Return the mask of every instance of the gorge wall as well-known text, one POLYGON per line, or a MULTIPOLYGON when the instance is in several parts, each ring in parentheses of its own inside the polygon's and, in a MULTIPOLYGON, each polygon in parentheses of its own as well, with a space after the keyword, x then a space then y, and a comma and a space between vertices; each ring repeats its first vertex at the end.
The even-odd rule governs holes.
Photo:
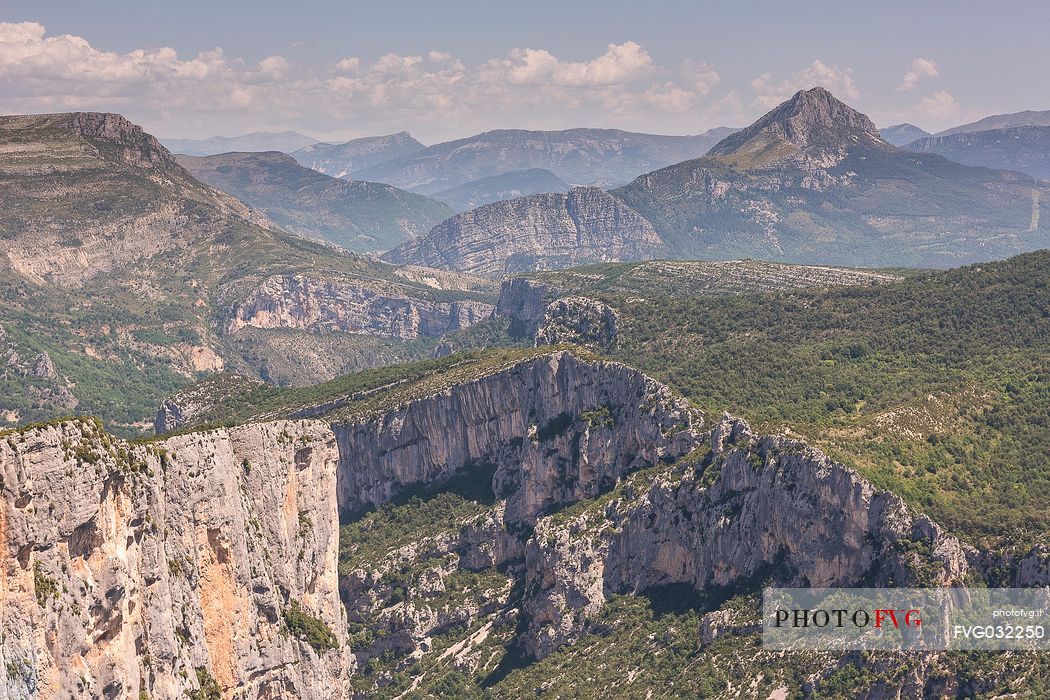
MULTIPOLYGON (((529 656, 542 657, 579 637, 610 596, 677 582, 710 596, 772 578, 797 585, 941 585, 960 581, 990 561, 854 472, 798 441, 753 435, 744 422, 727 417, 704 433, 701 416, 660 384, 627 367, 556 350, 370 413, 319 420, 282 420, 183 434, 141 445, 115 440, 84 418, 0 435, 0 626, 0 660, 8 669, 4 698, 121 697, 179 698, 201 686, 218 688, 223 698, 342 698, 364 662, 388 652, 424 654, 433 634, 479 614, 519 611, 518 641, 529 656), (448 533, 420 533, 418 541, 382 556, 377 564, 340 573, 338 524, 425 483, 433 486, 465 474, 491 480, 494 502, 469 522, 448 533), (521 586, 514 601, 508 587, 488 586, 481 596, 436 614, 425 605, 455 572, 498 568, 521 586), (392 602, 390 572, 411 563, 423 576, 392 602), (347 644, 348 616, 374 625, 372 642, 347 644)), ((1014 568, 1011 585, 1038 585, 1050 568, 1046 551, 1033 551, 1014 568)))
POLYGON ((3 632, 0 660, 8 670, 4 698, 126 698, 130 697, 171 698, 216 682, 228 698, 340 698, 338 679, 353 670, 352 655, 339 643, 345 639, 345 614, 339 600, 337 575, 338 533, 335 500, 337 450, 330 431, 318 422, 279 422, 179 436, 149 445, 132 445, 110 438, 91 420, 75 420, 9 434, 0 444, 3 503, 0 512, 0 622, 3 632), (285 615, 297 608, 327 624, 338 647, 317 650, 287 631, 285 615))
POLYGON ((357 284, 312 278, 301 275, 278 275, 267 279, 234 307, 228 330, 235 331, 243 327, 305 329, 313 332, 340 331, 373 335, 410 341, 420 336, 438 336, 467 327, 490 316, 494 306, 480 301, 460 300, 447 302, 422 300, 394 291, 385 291, 368 284, 357 284))

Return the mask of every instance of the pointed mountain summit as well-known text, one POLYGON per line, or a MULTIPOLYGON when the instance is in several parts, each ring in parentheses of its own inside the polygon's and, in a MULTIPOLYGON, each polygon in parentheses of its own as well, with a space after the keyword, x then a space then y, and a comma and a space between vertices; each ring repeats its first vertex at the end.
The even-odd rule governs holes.
MULTIPOLYGON (((602 248, 603 260, 637 260, 649 255, 707 259, 755 258, 773 261, 857 266, 952 266, 1004 257, 1050 245, 1050 219, 1040 212, 1050 198, 1050 186, 1022 174, 961 165, 936 155, 900 150, 883 139, 869 118, 840 101, 822 87, 799 92, 747 128, 720 141, 708 154, 651 172, 591 203, 587 220, 607 223, 602 227, 619 241, 642 241, 648 244, 602 248), (650 230, 654 230, 663 245, 650 245, 650 230)), ((532 196, 468 211, 435 227, 427 236, 393 251, 387 259, 489 274, 579 264, 583 243, 570 246, 574 233, 561 200, 532 196), (510 231, 520 243, 536 246, 529 251, 510 248, 510 231), (558 239, 558 255, 552 258, 541 247, 558 239)), ((594 236, 587 246, 600 247, 604 243, 594 236)))
POLYGON ((745 168, 763 168, 789 164, 827 168, 836 165, 850 154, 865 150, 885 150, 893 148, 881 136, 869 118, 840 101, 824 88, 817 87, 809 90, 802 90, 748 127, 727 137, 712 148, 708 156, 718 158, 729 165, 745 168))

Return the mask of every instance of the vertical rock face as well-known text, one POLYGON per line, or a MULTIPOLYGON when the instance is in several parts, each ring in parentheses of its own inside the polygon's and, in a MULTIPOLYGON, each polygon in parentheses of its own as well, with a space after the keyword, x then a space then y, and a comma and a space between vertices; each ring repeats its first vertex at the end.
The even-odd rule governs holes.
POLYGON ((436 226, 422 239, 406 242, 382 257, 388 262, 418 264, 497 277, 527 270, 552 269, 590 262, 651 259, 666 251, 664 244, 649 222, 620 200, 597 188, 579 187, 568 192, 533 195, 494 203, 452 217, 436 226))
POLYGON ((294 328, 315 331, 343 331, 408 340, 423 336, 440 336, 448 332, 465 328, 492 315, 493 306, 480 301, 464 300, 445 302, 432 302, 409 298, 396 292, 384 292, 368 286, 310 278, 300 275, 283 275, 269 278, 234 308, 229 330, 234 331, 245 326, 264 328, 294 328))
POLYGON ((876 489, 854 472, 802 443, 774 437, 757 438, 741 420, 725 418, 710 434, 711 448, 704 470, 688 469, 682 474, 657 477, 644 489, 627 488, 606 507, 565 519, 542 518, 526 548, 526 648, 533 656, 542 657, 576 638, 611 593, 636 593, 661 584, 684 583, 711 594, 775 574, 783 583, 801 586, 896 585, 941 585, 961 581, 968 569, 967 551, 956 538, 945 533, 925 516, 913 517, 898 496, 876 489))
POLYGON ((506 519, 509 524, 529 523, 548 508, 592 496, 610 487, 622 474, 666 460, 673 460, 692 449, 695 442, 695 417, 683 400, 674 399, 667 388, 625 365, 584 361, 567 352, 557 352, 515 366, 503 372, 449 388, 429 398, 414 402, 371 420, 334 426, 343 460, 340 470, 339 505, 348 514, 386 501, 409 485, 443 481, 461 470, 484 465, 495 467, 493 485, 496 497, 507 500, 506 519))
POLYGON ((339 642, 346 636, 337 583, 338 524, 334 497, 337 454, 333 437, 322 423, 282 422, 181 436, 148 446, 135 446, 110 438, 89 421, 72 421, 8 436, 0 445, 3 500, 0 506, 0 624, 3 632, 0 655, 8 671, 7 698, 78 697, 135 698, 143 691, 151 698, 179 698, 213 677, 228 698, 339 698, 339 681, 353 665, 345 649, 318 651, 284 630, 284 615, 295 603, 328 626, 339 642))
MULTIPOLYGON (((623 365, 585 359, 564 351, 541 355, 353 420, 282 420, 176 436, 148 445, 129 444, 106 435, 90 420, 69 421, 0 435, 0 662, 7 670, 6 697, 176 698, 211 684, 227 699, 345 698, 358 665, 389 654, 425 654, 436 634, 481 615, 510 628, 527 653, 539 658, 578 638, 611 595, 682 583, 711 598, 769 581, 801 585, 953 585, 974 570, 1007 571, 999 585, 1046 585, 1049 557, 1042 547, 1015 561, 975 552, 851 470, 798 441, 753 435, 745 422, 727 416, 707 434, 700 434, 700 416, 666 387, 623 365), (494 499, 454 528, 419 533, 339 575, 339 521, 423 485, 437 486, 464 472, 491 482, 494 499), (428 605, 458 570, 478 572, 501 567, 471 598, 441 607, 428 605), (349 649, 345 605, 365 635, 349 649), (415 571, 391 603, 397 572, 415 571)), ((718 619, 705 634, 718 635, 718 619)))
POLYGON ((504 281, 501 285, 499 298, 494 313, 498 316, 507 317, 510 321, 508 332, 514 338, 533 338, 544 317, 548 304, 559 291, 553 287, 521 277, 504 281))

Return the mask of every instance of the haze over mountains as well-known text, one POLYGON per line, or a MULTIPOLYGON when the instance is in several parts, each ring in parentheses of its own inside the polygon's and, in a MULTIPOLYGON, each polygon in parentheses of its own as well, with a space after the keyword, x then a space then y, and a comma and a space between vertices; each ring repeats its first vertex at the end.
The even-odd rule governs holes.
POLYGON ((425 146, 416 140, 407 132, 402 132, 384 136, 359 138, 343 143, 315 143, 290 153, 300 164, 317 171, 333 177, 346 178, 357 172, 382 163, 410 156, 424 150, 425 146))
POLYGON ((566 192, 572 187, 552 172, 542 168, 512 171, 471 181, 434 194, 434 198, 444 202, 457 211, 465 211, 490 203, 533 194, 561 192, 566 192))
POLYGON ((277 132, 257 132, 231 137, 216 136, 204 139, 160 138, 160 142, 173 152, 179 154, 200 156, 217 154, 237 151, 246 152, 273 151, 291 152, 318 142, 314 138, 292 131, 277 132))
POLYGON ((326 241, 353 251, 388 250, 404 240, 424 236, 432 227, 453 213, 445 204, 389 185, 358 180, 337 179, 299 165, 292 156, 272 151, 259 153, 229 153, 204 157, 178 156, 177 161, 198 179, 233 196, 266 214, 268 218, 287 230, 307 238, 326 241))
MULTIPOLYGON (((1047 187, 1018 174, 960 165, 940 157, 903 151, 884 140, 868 118, 842 103, 821 87, 800 92, 749 127, 725 138, 705 155, 642 176, 613 192, 604 213, 589 212, 617 241, 648 236, 652 226, 671 257, 728 259, 743 257, 785 261, 878 266, 903 265, 949 266, 1047 246, 1050 224, 1040 216, 1040 203, 1047 201, 1047 187)), ((388 261, 440 263, 454 270, 515 271, 530 254, 541 267, 544 251, 510 250, 505 245, 505 230, 525 230, 534 241, 575 235, 576 228, 563 225, 557 213, 545 211, 546 199, 526 198, 486 206, 448 223, 426 237, 387 254, 388 261)))
POLYGON ((969 165, 1022 172, 1045 180, 1050 179, 1050 126, 1027 126, 1021 126, 973 131, 951 131, 951 133, 923 138, 907 143, 904 147, 912 152, 937 154, 956 162, 969 165))
POLYGON ((611 129, 581 129, 559 131, 498 130, 432 146, 411 156, 382 164, 357 172, 356 176, 430 195, 479 179, 515 171, 536 168, 546 169, 565 182, 576 185, 612 186, 625 183, 642 173, 702 154, 732 130, 727 128, 712 129, 696 136, 665 136, 635 133, 611 129))
POLYGON ((955 127, 936 133, 935 136, 945 136, 955 134, 1025 126, 1050 126, 1050 110, 1040 111, 1027 110, 1022 112, 1000 115, 993 115, 974 122, 955 127))
POLYGON ((900 147, 918 139, 927 137, 932 135, 930 133, 922 129, 911 124, 904 123, 880 129, 880 134, 885 140, 893 145, 900 147))

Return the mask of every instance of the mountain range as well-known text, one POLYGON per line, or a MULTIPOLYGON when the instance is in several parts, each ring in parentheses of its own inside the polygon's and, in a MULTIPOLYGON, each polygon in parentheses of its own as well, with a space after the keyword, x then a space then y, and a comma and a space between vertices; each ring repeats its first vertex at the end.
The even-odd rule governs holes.
MULTIPOLYGON (((347 201, 398 208, 415 196, 386 185, 327 177, 276 151, 177 158, 150 134, 116 114, 82 113, 0 117, 0 445, 0 622, 5 696, 219 700, 638 697, 897 698, 1049 696, 1050 657, 1039 653, 843 652, 783 653, 762 643, 762 590, 771 586, 1050 590, 1049 251, 993 258, 1048 242, 1039 207, 1048 192, 1030 177, 897 149, 866 118, 821 89, 803 91, 700 156, 649 173, 614 191, 586 185, 498 201, 453 215, 377 260, 291 234, 370 230, 347 201), (866 270, 745 260, 647 260, 704 254, 891 264, 980 260, 952 270, 866 270), (196 177, 187 167, 250 200, 246 203, 196 177)), ((550 169, 474 178, 453 188, 457 197, 503 196, 531 182, 569 182, 550 169)))
POLYGON ((936 133, 935 136, 945 136, 955 134, 1025 126, 1050 126, 1050 110, 1040 111, 1027 110, 1015 113, 1000 115, 993 115, 974 122, 955 127, 936 133))
POLYGON ((533 194, 561 192, 566 192, 571 189, 570 185, 550 171, 542 168, 533 168, 525 170, 512 171, 475 180, 435 193, 433 198, 445 202, 457 212, 461 212, 495 202, 533 194))
MULTIPOLYGON (((611 191, 605 210, 588 210, 587 217, 613 236, 617 246, 633 241, 624 250, 659 250, 675 258, 729 259, 743 257, 783 261, 874 266, 949 266, 1047 246, 1050 226, 1040 215, 1040 203, 1047 201, 1048 187, 1019 174, 961 165, 940 157, 901 150, 884 140, 869 119, 819 88, 799 92, 746 129, 733 133, 711 148, 706 156, 682 162, 641 176, 628 185, 611 191), (652 230, 661 238, 662 246, 650 246, 652 230)), ((436 264, 455 270, 505 274, 527 264, 548 265, 544 251, 507 247, 505 231, 526 230, 529 240, 561 240, 560 248, 571 248, 580 227, 565 225, 556 201, 533 197, 488 205, 443 223, 422 240, 410 242, 385 255, 391 261, 436 264)), ((572 258, 577 265, 587 257, 572 258)))
POLYGON ((318 140, 293 131, 275 132, 257 132, 231 137, 216 136, 204 139, 189 139, 163 138, 159 141, 171 151, 179 154, 201 156, 238 151, 245 152, 273 151, 291 152, 316 143, 318 140))
POLYGON ((300 164, 333 177, 346 178, 357 172, 386 162, 411 156, 427 148, 405 131, 385 136, 357 138, 344 143, 315 143, 294 151, 289 152, 300 164))
POLYGON ((716 128, 695 136, 663 136, 608 129, 580 129, 558 131, 497 130, 432 146, 411 156, 384 163, 355 173, 355 177, 387 183, 406 189, 430 195, 476 180, 515 171, 539 168, 548 170, 567 183, 579 185, 612 186, 626 183, 643 172, 703 154, 732 129, 716 128))
POLYGON ((405 240, 423 236, 436 224, 452 215, 452 211, 443 203, 384 184, 331 177, 298 164, 292 156, 271 151, 258 153, 229 153, 211 156, 178 156, 177 161, 197 179, 229 194, 263 213, 272 221, 287 230, 305 237, 329 242, 349 250, 359 251, 386 250, 405 240))
MULTIPOLYGON (((397 269, 288 234, 245 204, 193 178, 155 138, 116 114, 76 113, 0 118, 0 351, 0 403, 4 422, 24 422, 73 411, 99 415, 119 431, 149 425, 159 399, 203 372, 233 370, 280 384, 310 382, 354 368, 426 356, 444 334, 488 317, 496 300, 492 284, 472 278, 412 269, 397 269)), ((289 157, 279 156, 279 162, 299 168, 289 157)), ((342 189, 354 185, 326 178, 342 189)))
POLYGON ((923 138, 907 143, 903 148, 918 153, 932 153, 962 164, 1022 172, 1041 179, 1050 180, 1050 126, 1026 126, 998 128, 975 131, 960 131, 950 130, 951 133, 923 138))

